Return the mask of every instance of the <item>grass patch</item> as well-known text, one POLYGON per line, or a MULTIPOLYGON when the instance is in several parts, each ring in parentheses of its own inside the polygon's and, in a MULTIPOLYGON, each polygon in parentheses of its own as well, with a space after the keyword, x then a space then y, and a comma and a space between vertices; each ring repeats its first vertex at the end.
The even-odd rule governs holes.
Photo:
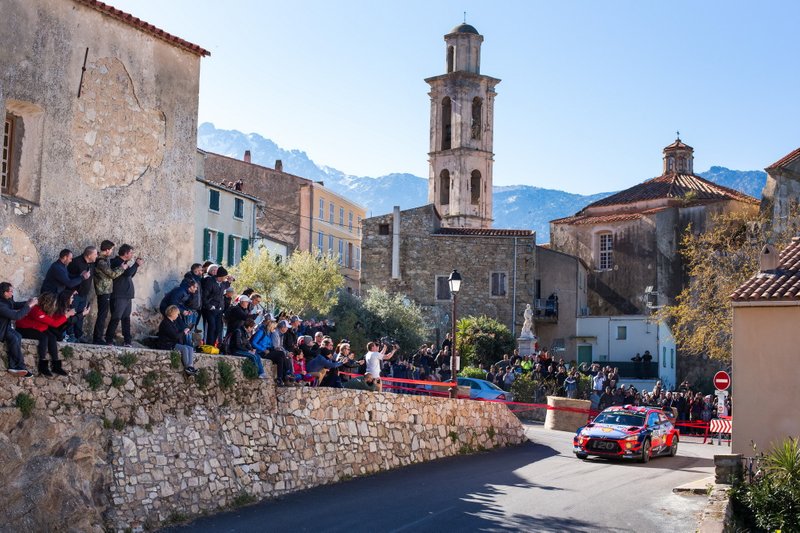
POLYGON ((29 418, 33 411, 35 407, 35 399, 30 395, 26 393, 22 392, 17 395, 15 400, 15 404, 20 410, 23 418, 29 418))
POLYGON ((66 345, 68 346, 63 346, 60 350, 60 355, 61 353, 63 359, 65 360, 69 360, 73 358, 74 356, 74 351, 73 347, 66 345))
POLYGON ((106 429, 111 429, 112 427, 112 423, 108 418, 104 417, 102 418, 103 428, 106 429))
POLYGON ((114 430, 121 431, 125 428, 126 424, 125 420, 121 418, 118 417, 113 421, 112 426, 114 430))
POLYGON ((455 431, 450 431, 448 435, 453 443, 457 442, 459 440, 458 435, 455 431))
POLYGON ((142 383, 144 387, 149 389, 155 386, 156 382, 157 382, 159 377, 158 373, 154 371, 150 371, 144 376, 142 383))
POLYGON ((135 365, 138 360, 137 356, 133 353, 124 353, 118 357, 119 362, 124 368, 129 369, 135 365))
POLYGON ((253 380, 258 378, 259 373, 256 364, 252 360, 246 359, 241 366, 242 373, 245 378, 253 380))
POLYGON ((490 439, 494 439, 494 438, 496 434, 495 428, 492 426, 491 425, 487 431, 487 434, 490 439))
POLYGON ((226 361, 220 359, 217 363, 217 367, 219 374, 219 385, 222 390, 229 390, 235 385, 236 381, 235 373, 233 367, 226 361))
POLYGON ((125 384, 127 380, 123 377, 115 374, 111 378, 111 385, 116 388, 122 388, 125 384))
POLYGON ((177 524, 182 523, 188 521, 189 515, 176 511, 171 513, 167 519, 166 524, 177 524))
POLYGON ((170 365, 172 369, 178 369, 182 366, 182 361, 180 353, 173 349, 170 353, 170 365))
POLYGON ((206 368, 201 368, 195 376, 195 381, 199 389, 204 390, 206 389, 210 381, 210 374, 206 368))
POLYGON ((235 497, 231 501, 230 505, 232 508, 236 508, 248 505, 256 502, 257 501, 256 497, 244 491, 242 491, 235 497))
POLYGON ((101 373, 97 369, 92 369, 84 376, 91 390, 95 391, 100 388, 103 382, 103 378, 101 373))

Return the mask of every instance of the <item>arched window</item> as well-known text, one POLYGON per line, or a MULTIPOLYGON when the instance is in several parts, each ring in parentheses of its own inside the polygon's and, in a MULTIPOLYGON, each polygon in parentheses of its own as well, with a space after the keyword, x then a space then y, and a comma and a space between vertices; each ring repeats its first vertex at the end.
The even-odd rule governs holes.
POLYGON ((674 159, 673 157, 669 157, 667 161, 667 170, 668 172, 672 172, 674 169, 674 159))
POLYGON ((472 139, 480 139, 482 131, 482 99, 478 97, 475 97, 472 102, 472 118, 471 135, 472 139))
POLYGON ((686 169, 686 158, 682 156, 678 158, 678 171, 685 171, 686 169))
POLYGON ((451 125, 452 105, 450 97, 445 97, 442 101, 442 109, 441 111, 442 115, 441 119, 442 127, 442 135, 441 150, 447 150, 451 149, 451 125))
POLYGON ((598 252, 596 265, 598 270, 610 270, 614 267, 613 254, 613 234, 609 231, 596 233, 597 248, 598 252))
POLYGON ((447 56, 446 60, 447 64, 447 73, 450 73, 454 71, 454 46, 448 46, 447 51, 447 56))
POLYGON ((480 203, 482 182, 481 184, 481 173, 477 170, 473 170, 471 174, 470 186, 471 194, 471 205, 477 205, 480 203))
POLYGON ((449 205, 450 176, 449 170, 445 169, 441 171, 440 176, 439 184, 440 202, 441 205, 449 205))

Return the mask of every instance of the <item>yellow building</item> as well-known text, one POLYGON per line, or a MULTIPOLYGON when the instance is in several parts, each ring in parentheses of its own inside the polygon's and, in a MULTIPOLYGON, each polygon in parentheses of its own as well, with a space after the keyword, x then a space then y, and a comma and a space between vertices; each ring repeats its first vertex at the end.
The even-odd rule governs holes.
POLYGON ((327 254, 338 259, 348 292, 360 293, 361 250, 362 224, 366 214, 364 207, 328 189, 320 182, 316 182, 311 185, 311 194, 312 214, 310 226, 310 238, 312 250, 317 253, 327 254))

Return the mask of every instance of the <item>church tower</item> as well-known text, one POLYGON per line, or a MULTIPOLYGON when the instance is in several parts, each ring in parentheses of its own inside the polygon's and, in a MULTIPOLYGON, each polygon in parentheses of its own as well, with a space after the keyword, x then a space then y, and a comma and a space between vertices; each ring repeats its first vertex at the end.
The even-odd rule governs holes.
POLYGON ((501 80, 480 74, 480 49, 483 38, 473 26, 464 23, 459 25, 445 35, 446 73, 425 80, 430 86, 431 103, 428 202, 434 204, 442 217, 444 226, 455 228, 490 228, 492 223, 493 111, 495 92, 494 88, 501 80))

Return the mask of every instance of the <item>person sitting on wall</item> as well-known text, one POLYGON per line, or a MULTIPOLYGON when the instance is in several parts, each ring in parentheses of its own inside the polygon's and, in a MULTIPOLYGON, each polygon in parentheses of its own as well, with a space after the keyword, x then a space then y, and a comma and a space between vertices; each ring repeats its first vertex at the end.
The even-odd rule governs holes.
POLYGON ((232 303, 225 313, 225 318, 229 334, 237 329, 249 318, 255 318, 250 316, 250 312, 249 308, 251 301, 249 296, 241 295, 236 298, 236 304, 232 303))
POLYGON ((257 366, 258 376, 261 379, 266 379, 267 375, 264 371, 263 364, 260 357, 256 355, 255 350, 250 343, 250 339, 256 328, 255 322, 249 318, 232 332, 229 344, 229 350, 231 355, 249 358, 257 366))
POLYGON ((343 363, 332 361, 332 340, 329 338, 324 338, 318 355, 307 364, 307 369, 308 373, 315 377, 319 385, 341 388, 341 381, 337 384, 338 372, 336 372, 336 378, 325 380, 327 374, 339 368, 343 363))
POLYGON ((195 375, 197 372, 193 365, 194 359, 194 349, 192 346, 185 344, 185 339, 190 329, 179 318, 181 313, 180 308, 176 305, 170 305, 164 311, 164 316, 159 326, 156 347, 162 350, 174 350, 180 353, 185 372, 189 375, 195 375))
MULTIPOLYGON (((70 332, 75 330, 78 317, 82 318, 88 315, 90 308, 88 304, 79 308, 75 304, 75 300, 78 298, 76 289, 66 289, 57 296, 56 307, 56 315, 62 315, 66 316, 66 311, 71 308, 75 310, 75 314, 67 319, 66 322, 57 328, 50 328, 56 336, 57 341, 77 342, 78 340, 70 335, 70 332)), ((78 300, 80 302, 85 300, 78 300)))
POLYGON ((41 376, 51 377, 55 374, 63 376, 69 375, 64 369, 59 357, 56 335, 52 328, 57 328, 64 324, 69 318, 75 315, 75 309, 67 309, 65 314, 56 314, 56 296, 51 293, 44 293, 39 298, 38 303, 31 308, 27 315, 16 322, 16 328, 20 335, 24 338, 37 340, 38 369, 41 376), (52 363, 52 373, 47 358, 48 352, 52 363))
POLYGON ((306 366, 305 356, 302 351, 298 351, 293 357, 293 370, 295 383, 300 384, 310 384, 315 380, 314 376, 308 373, 306 366))
POLYGON ((20 319, 27 315, 31 308, 37 305, 39 299, 35 297, 26 302, 15 302, 13 298, 14 288, 10 282, 1 282, 0 287, 0 341, 5 343, 8 356, 8 373, 18 377, 29 378, 34 375, 26 369, 21 350, 21 336, 12 326, 12 322, 20 319))

